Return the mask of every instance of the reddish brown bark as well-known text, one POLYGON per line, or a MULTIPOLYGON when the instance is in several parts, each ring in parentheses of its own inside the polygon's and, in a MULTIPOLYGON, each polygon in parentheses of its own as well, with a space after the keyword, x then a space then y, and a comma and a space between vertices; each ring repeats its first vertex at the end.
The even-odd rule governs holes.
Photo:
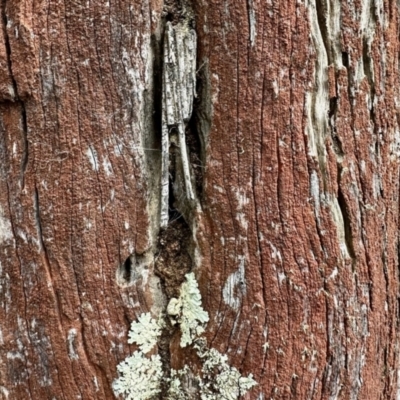
MULTIPOLYGON (((175 198, 173 219, 184 215, 159 236, 161 151, 161 84, 163 34, 166 20, 175 22, 187 17, 181 4, 173 1, 87 2, 3 0, 0 52, 0 399, 113 399, 111 384, 117 376, 116 365, 136 348, 126 344, 129 323, 145 311, 160 312, 170 297, 176 295, 185 273, 193 269, 198 279, 205 308, 211 314, 205 335, 210 346, 227 355, 230 363, 246 375, 252 373, 259 384, 246 395, 245 399, 394 399, 398 397, 398 282, 399 148, 398 106, 399 10, 395 1, 323 2, 200 0, 187 6, 198 37, 197 103, 186 133, 200 206, 187 211, 184 200, 175 198)), ((170 327, 159 344, 166 369, 199 362, 192 350, 179 348, 180 333, 170 327)))

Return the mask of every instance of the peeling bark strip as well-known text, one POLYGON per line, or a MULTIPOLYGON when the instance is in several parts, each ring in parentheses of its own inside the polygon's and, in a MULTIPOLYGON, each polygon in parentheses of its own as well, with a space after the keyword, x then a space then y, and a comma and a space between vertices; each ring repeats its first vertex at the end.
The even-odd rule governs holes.
POLYGON ((190 170, 185 135, 185 128, 192 114, 196 85, 196 33, 185 22, 174 25, 167 21, 165 32, 164 43, 163 97, 162 104, 162 150, 161 215, 160 227, 164 228, 168 225, 169 211, 170 171, 169 173, 170 143, 169 134, 175 128, 178 132, 181 163, 183 170, 185 193, 189 201, 193 201, 195 197, 193 186, 193 179, 190 170))

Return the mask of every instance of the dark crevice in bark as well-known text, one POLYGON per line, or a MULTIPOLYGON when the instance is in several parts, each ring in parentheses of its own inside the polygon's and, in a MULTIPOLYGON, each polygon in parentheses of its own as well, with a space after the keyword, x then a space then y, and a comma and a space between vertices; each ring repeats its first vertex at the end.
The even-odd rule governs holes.
POLYGON ((346 52, 342 52, 342 63, 344 67, 348 70, 350 66, 349 59, 349 54, 346 52))
POLYGON ((350 106, 352 121, 354 121, 354 111, 353 107, 354 97, 354 86, 355 88, 354 81, 351 71, 351 62, 350 57, 348 52, 344 51, 342 53, 342 63, 345 68, 346 68, 347 72, 347 91, 348 99, 350 106), (353 92, 352 90, 353 87, 353 92))
POLYGON ((337 97, 332 97, 331 99, 330 97, 329 110, 329 120, 328 118, 330 130, 332 142, 332 146, 335 153, 339 158, 343 158, 344 157, 344 153, 342 143, 338 135, 337 136, 336 123, 336 116, 338 104, 338 100, 337 97))
MULTIPOLYGON (((194 100, 193 107, 189 121, 184 120, 185 140, 187 150, 182 149, 179 139, 179 125, 167 125, 169 146, 167 155, 168 159, 168 224, 160 229, 158 234, 154 266, 155 273, 160 279, 162 292, 167 305, 171 299, 179 297, 181 285, 185 280, 185 275, 191 271, 193 267, 194 242, 192 228, 194 224, 195 211, 203 188, 203 141, 198 130, 198 120, 197 106, 201 101, 201 96, 194 100), (195 199, 189 199, 184 178, 184 168, 181 151, 187 151, 187 155, 195 199)), ((154 84, 159 87, 155 89, 153 107, 156 138, 153 142, 162 150, 162 128, 163 121, 165 88, 163 88, 164 80, 163 75, 166 67, 163 63, 166 36, 162 35, 161 40, 153 47, 156 60, 154 66, 154 84)), ((182 23, 189 27, 194 27, 194 17, 190 3, 185 0, 166 0, 164 4, 163 17, 164 30, 168 21, 174 25, 182 23)), ((171 369, 171 358, 170 345, 173 338, 180 334, 179 327, 172 324, 168 317, 166 317, 161 336, 158 342, 158 353, 162 360, 164 378, 169 378, 171 369)), ((166 394, 169 387, 168 379, 162 379, 161 393, 166 394)), ((156 188, 158 199, 160 199, 160 188, 156 188)))
POLYGON ((127 283, 131 282, 132 270, 132 265, 131 256, 129 256, 120 266, 120 270, 119 272, 121 276, 122 279, 127 283))
POLYGON ((373 67, 371 55, 370 45, 368 41, 368 38, 364 37, 363 40, 363 66, 364 74, 367 78, 369 84, 370 92, 370 119, 375 127, 375 112, 374 108, 375 94, 374 72, 373 67))
POLYGON ((13 95, 7 100, 12 100, 16 106, 20 108, 21 116, 21 121, 23 140, 23 146, 24 146, 22 159, 21 162, 21 176, 22 188, 26 187, 25 186, 25 181, 24 177, 28 162, 29 148, 28 139, 27 116, 26 107, 24 101, 20 97, 18 93, 18 87, 13 73, 11 52, 11 46, 7 28, 8 21, 6 9, 7 1, 5 0, 1 0, 2 26, 5 47, 7 59, 7 69, 12 83, 13 91, 13 95))
POLYGON ((354 249, 353 240, 353 236, 351 224, 351 218, 348 210, 349 210, 345 197, 341 188, 340 184, 339 182, 338 189, 338 203, 342 214, 344 227, 345 242, 347 250, 350 256, 354 261, 356 257, 354 249))
POLYGON ((164 16, 165 22, 169 21, 175 24, 181 21, 189 22, 189 26, 193 27, 195 22, 194 15, 192 5, 190 0, 164 0, 163 14, 164 16))
MULTIPOLYGON (((120 264, 117 270, 117 284, 122 287, 126 287, 131 286, 136 283, 141 284, 143 278, 143 272, 149 269, 152 262, 153 256, 153 252, 151 249, 141 254, 135 252, 131 254, 126 258, 124 262, 120 264)), ((138 294, 140 293, 139 288, 141 288, 140 284, 138 288, 138 294)))
MULTIPOLYGON (((153 203, 152 208, 157 208, 159 199, 159 179, 161 167, 161 132, 162 110, 162 42, 156 35, 152 35, 150 41, 151 52, 153 56, 152 59, 152 67, 153 71, 152 78, 152 89, 144 92, 144 111, 145 129, 141 130, 141 137, 144 149, 144 153, 146 165, 147 174, 153 178, 146 181, 146 183, 149 187, 149 193, 151 194, 150 203, 153 203)), ((156 221, 153 221, 154 236, 156 235, 157 227, 156 221)))
MULTIPOLYGON (((173 297, 178 298, 180 293, 180 288, 185 279, 185 275, 192 270, 192 259, 188 249, 191 247, 192 237, 191 230, 182 216, 170 223, 167 228, 160 232, 158 240, 158 254, 156 254, 155 269, 156 275, 160 278, 162 290, 168 303, 173 297)), ((170 343, 174 335, 178 333, 178 327, 172 325, 168 318, 166 318, 166 324, 162 332, 162 335, 158 343, 159 352, 163 365, 163 370, 166 377, 170 376, 171 364, 170 343)), ((163 387, 166 393, 167 387, 163 387)), ((162 385, 166 386, 165 381, 162 385)))
POLYGON ((186 129, 186 143, 188 148, 189 154, 189 160, 192 172, 193 172, 194 178, 195 188, 198 197, 200 201, 203 189, 203 171, 204 167, 201 153, 202 147, 201 143, 200 136, 197 130, 196 115, 196 100, 194 106, 192 117, 190 120, 186 129))
POLYGON ((325 1, 323 0, 316 0, 315 4, 317 16, 317 20, 321 35, 323 41, 327 56, 329 65, 332 61, 332 57, 329 50, 330 50, 330 41, 328 37, 327 20, 327 5, 325 1))

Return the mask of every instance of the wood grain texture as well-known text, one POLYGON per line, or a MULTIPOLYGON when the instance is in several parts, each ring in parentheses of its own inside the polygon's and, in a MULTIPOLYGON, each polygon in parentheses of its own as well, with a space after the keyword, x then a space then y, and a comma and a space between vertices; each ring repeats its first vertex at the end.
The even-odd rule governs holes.
MULTIPOLYGON (((125 341, 129 321, 153 306, 154 300, 150 287, 155 279, 142 275, 133 286, 125 288, 117 286, 116 274, 118 266, 132 253, 142 254, 152 246, 148 210, 150 202, 147 157, 146 147, 152 147, 152 118, 147 107, 153 102, 152 37, 156 36, 162 5, 159 1, 133 3, 40 1, 3 1, 4 36, 10 52, 8 64, 1 63, 3 78, 10 71, 17 95, 11 102, 6 95, 1 99, 0 112, 1 163, 0 200, 2 220, 7 232, 1 243, 1 373, 2 399, 113 399, 111 384, 116 375, 116 364, 130 353, 125 341)), ((152 155, 152 162, 157 162, 157 155, 152 155)))
POLYGON ((250 2, 220 1, 200 1, 196 3, 200 63, 209 70, 212 102, 212 125, 208 140, 204 198, 204 232, 199 232, 203 261, 201 284, 210 316, 209 337, 211 344, 228 355, 232 363, 245 373, 252 372, 260 384, 246 399, 393 399, 397 397, 398 345, 398 197, 399 193, 398 124, 398 8, 394 1, 263 2, 254 0, 250 2))

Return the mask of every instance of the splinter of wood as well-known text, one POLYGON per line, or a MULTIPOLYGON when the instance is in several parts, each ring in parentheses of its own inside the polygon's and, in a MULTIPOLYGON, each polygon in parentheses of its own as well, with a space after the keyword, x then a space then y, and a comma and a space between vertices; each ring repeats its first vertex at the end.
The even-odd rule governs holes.
POLYGON ((176 129, 178 133, 180 151, 186 195, 189 200, 194 200, 194 195, 190 171, 187 148, 185 138, 185 126, 191 117, 195 95, 196 73, 196 33, 185 24, 181 23, 173 26, 169 21, 166 26, 164 45, 163 97, 162 102, 162 162, 161 185, 161 216, 160 225, 165 228, 168 224, 169 214, 169 133, 171 129, 176 129))

